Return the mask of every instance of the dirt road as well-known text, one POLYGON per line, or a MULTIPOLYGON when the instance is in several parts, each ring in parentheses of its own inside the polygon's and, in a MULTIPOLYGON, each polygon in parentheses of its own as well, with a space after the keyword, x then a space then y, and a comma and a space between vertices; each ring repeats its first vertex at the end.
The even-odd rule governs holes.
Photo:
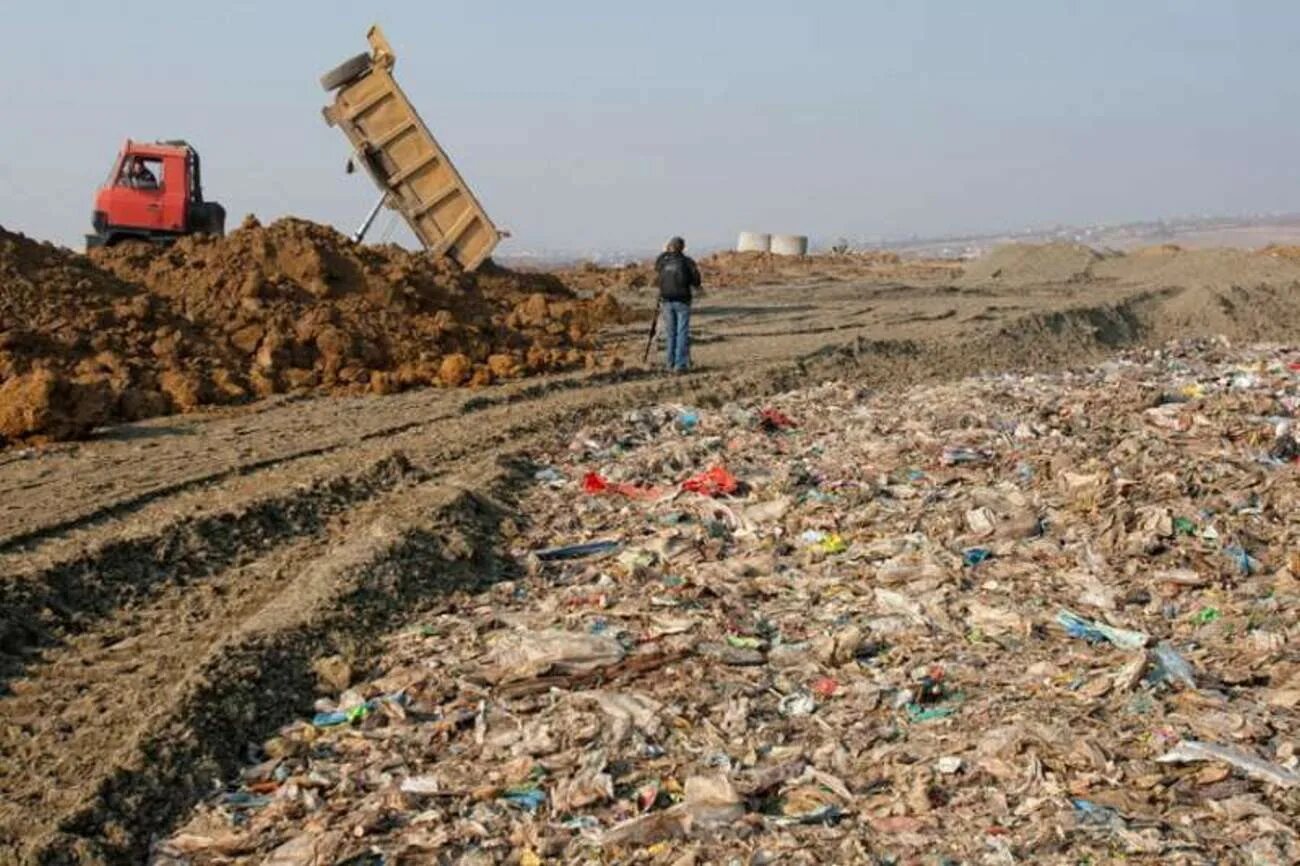
MULTIPOLYGON (((770 392, 832 377, 883 387, 988 369, 1087 362, 1117 347, 1202 330, 1285 340, 1300 318, 1290 287, 1210 290, 1097 282, 1011 287, 812 280, 805 283, 709 293, 695 310, 697 373, 675 380, 635 368, 599 375, 570 375, 471 392, 424 390, 386 397, 280 400, 230 414, 173 417, 107 430, 92 442, 0 453, 0 848, 0 862, 139 862, 152 839, 242 762, 247 745, 308 710, 318 687, 313 662, 337 654, 363 670, 375 636, 403 626, 432 595, 476 588, 511 572, 510 538, 527 517, 511 505, 528 476, 511 456, 535 442, 630 408, 665 399, 707 407, 738 393, 770 392)), ((629 359, 640 359, 642 324, 607 335, 629 359)))

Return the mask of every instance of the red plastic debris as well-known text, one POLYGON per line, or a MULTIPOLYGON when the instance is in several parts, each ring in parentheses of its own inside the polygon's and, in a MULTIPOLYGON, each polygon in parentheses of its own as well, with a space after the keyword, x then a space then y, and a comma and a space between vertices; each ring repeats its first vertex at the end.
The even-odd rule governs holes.
POLYGON ((704 472, 692 477, 683 482, 681 486, 683 490, 709 496, 730 495, 738 489, 739 482, 729 471, 722 467, 714 467, 704 472))
POLYGON ((595 472, 588 472, 583 476, 582 487, 585 493, 593 495, 615 494, 637 499, 645 499, 657 497, 661 493, 657 488, 640 486, 628 483, 614 483, 595 472))
POLYGON ((654 780, 642 786, 637 792, 637 801, 640 811, 645 812, 651 809, 656 801, 660 792, 660 787, 658 781, 654 780))
POLYGON ((828 677, 820 677, 811 683, 811 690, 818 696, 824 698, 832 697, 839 690, 839 684, 835 679, 828 677))
POLYGON ((767 432, 776 432, 780 430, 792 429, 798 426, 794 420, 777 409, 771 408, 762 409, 760 417, 760 428, 767 432))

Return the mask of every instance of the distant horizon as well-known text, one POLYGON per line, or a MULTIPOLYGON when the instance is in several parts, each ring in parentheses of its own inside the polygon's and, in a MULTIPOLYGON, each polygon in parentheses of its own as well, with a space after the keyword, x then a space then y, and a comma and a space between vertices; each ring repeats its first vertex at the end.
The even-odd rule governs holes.
MULTIPOLYGON (((1196 232, 1196 224, 1216 224, 1225 228, 1280 227, 1294 224, 1300 237, 1300 211, 1290 212, 1247 214, 1166 215, 1091 225, 1057 223, 1011 229, 955 234, 917 235, 906 237, 879 239, 851 238, 840 236, 833 238, 810 238, 810 249, 815 252, 827 249, 838 240, 847 240, 854 249, 902 250, 948 244, 999 241, 1009 243, 1045 242, 1049 235, 1096 230, 1104 233, 1137 227, 1172 226, 1186 233, 1196 232)), ((658 247, 586 249, 576 247, 527 250, 512 250, 503 246, 494 257, 499 261, 536 262, 549 264, 592 260, 599 261, 625 257, 629 260, 641 260, 653 257, 658 247)), ((710 254, 735 249, 735 238, 729 242, 711 243, 690 243, 691 249, 701 254, 710 254)), ((78 247, 34 236, 18 227, 0 222, 0 229, 81 252, 78 247)), ((236 230, 246 216, 256 217, 261 224, 268 224, 280 218, 306 218, 289 213, 268 221, 249 213, 240 219, 228 221, 228 232, 236 230)), ((379 240, 372 236, 365 239, 366 244, 396 242, 379 240)), ((408 248, 419 249, 412 239, 406 244, 408 248)), ((349 234, 343 227, 334 226, 340 233, 349 234)))
MULTIPOLYGON (((1220 224, 1227 228, 1238 228, 1294 225, 1300 235, 1300 211, 1266 214, 1184 215, 1151 217, 1107 224, 1082 225, 1058 224, 1023 227, 1015 230, 976 232, 958 235, 917 236, 874 241, 846 238, 854 249, 902 249, 940 244, 999 240, 1030 243, 1049 234, 1097 229, 1104 233, 1145 226, 1181 226, 1183 231, 1191 233, 1197 223, 1220 224)), ((501 260, 552 262, 577 261, 592 257, 609 258, 621 256, 637 256, 642 259, 652 257, 654 250, 617 249, 589 250, 557 248, 509 252, 495 257, 501 260)), ((691 249, 708 254, 735 249, 735 239, 728 243, 693 243, 691 249)), ((828 249, 830 244, 842 238, 809 240, 813 251, 828 249)))

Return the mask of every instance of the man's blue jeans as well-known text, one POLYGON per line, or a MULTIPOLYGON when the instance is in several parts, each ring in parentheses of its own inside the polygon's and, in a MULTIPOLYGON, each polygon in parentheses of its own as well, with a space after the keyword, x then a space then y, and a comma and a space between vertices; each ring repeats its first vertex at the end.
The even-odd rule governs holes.
POLYGON ((668 369, 674 371, 686 371, 689 366, 689 332, 690 304, 685 302, 665 301, 663 305, 663 319, 662 326, 666 341, 666 364, 668 369))

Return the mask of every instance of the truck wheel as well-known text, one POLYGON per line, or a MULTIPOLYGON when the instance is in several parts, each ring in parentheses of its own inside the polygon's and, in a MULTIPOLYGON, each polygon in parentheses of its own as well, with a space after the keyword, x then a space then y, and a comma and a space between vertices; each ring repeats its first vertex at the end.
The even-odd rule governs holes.
POLYGON ((195 233, 220 237, 224 235, 224 229, 226 213, 225 208, 215 202, 205 202, 195 207, 192 217, 192 229, 195 233))
POLYGON ((349 82, 358 77, 370 68, 371 63, 369 54, 364 53, 356 55, 322 76, 320 82, 323 89, 328 92, 333 90, 349 82))

